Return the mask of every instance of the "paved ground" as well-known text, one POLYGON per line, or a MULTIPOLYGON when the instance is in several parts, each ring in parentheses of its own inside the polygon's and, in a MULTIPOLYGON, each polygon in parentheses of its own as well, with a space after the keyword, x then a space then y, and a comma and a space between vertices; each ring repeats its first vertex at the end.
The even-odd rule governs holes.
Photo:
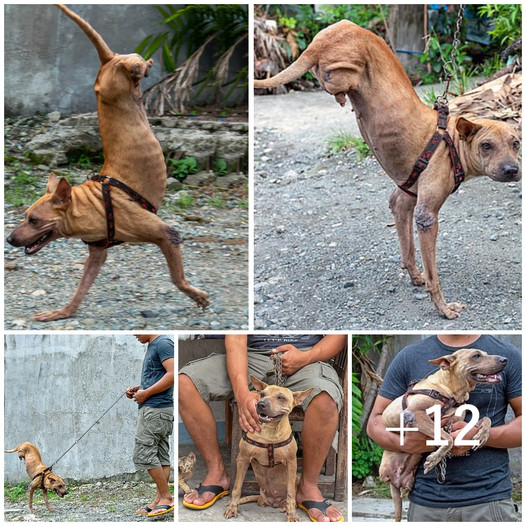
MULTIPOLYGON (((225 505, 228 501, 229 497, 217 501, 215 505, 205 510, 199 511, 192 510, 187 508, 182 505, 182 501, 183 491, 179 489, 177 502, 179 504, 177 517, 179 522, 214 522, 227 521, 223 516, 225 505)), ((255 503, 249 503, 241 506, 239 510, 239 514, 237 518, 228 520, 228 523, 233 522, 285 522, 285 516, 277 509, 264 507, 260 507, 255 503)), ((196 487, 203 478, 205 473, 203 461, 198 457, 197 463, 193 476, 188 483, 191 488, 196 487)), ((343 514, 348 521, 348 506, 347 502, 338 502, 336 504, 343 514)), ((230 447, 222 446, 222 453, 227 466, 230 465, 230 447)), ((186 445, 179 447, 179 456, 185 455, 191 450, 197 453, 196 449, 186 445)), ((303 510, 298 510, 298 514, 301 522, 311 522, 306 514, 303 510)))

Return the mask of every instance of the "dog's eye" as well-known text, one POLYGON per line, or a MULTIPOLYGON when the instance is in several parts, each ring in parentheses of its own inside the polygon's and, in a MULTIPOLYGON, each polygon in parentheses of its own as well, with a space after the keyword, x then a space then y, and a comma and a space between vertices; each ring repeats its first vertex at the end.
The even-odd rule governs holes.
POLYGON ((481 357, 480 353, 475 353, 473 356, 473 358, 477 358, 476 359, 481 357))
POLYGON ((28 222, 31 224, 37 224, 38 220, 35 217, 31 216, 28 218, 28 222))
POLYGON ((285 401, 285 397, 280 395, 279 397, 278 395, 278 400, 281 401, 285 401))
POLYGON ((520 145, 520 141, 516 140, 514 140, 513 143, 513 148, 517 150, 519 149, 520 145))
POLYGON ((481 146, 482 150, 487 151, 491 150, 492 148, 492 147, 491 143, 485 142, 481 144, 481 146))

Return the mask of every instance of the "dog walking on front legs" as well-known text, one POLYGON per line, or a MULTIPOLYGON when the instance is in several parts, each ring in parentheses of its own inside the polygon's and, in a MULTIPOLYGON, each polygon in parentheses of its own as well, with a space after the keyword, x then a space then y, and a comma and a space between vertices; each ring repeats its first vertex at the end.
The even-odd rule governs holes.
POLYGON ((61 499, 68 494, 65 484, 60 476, 53 473, 50 468, 46 467, 43 463, 39 452, 36 446, 28 442, 24 442, 10 450, 4 450, 5 453, 12 453, 17 452, 20 460, 24 459, 26 470, 31 480, 29 487, 29 509, 31 513, 34 513, 32 504, 34 491, 41 488, 45 504, 49 511, 55 511, 50 506, 48 501, 47 490, 55 491, 61 499))
POLYGON ((506 123, 484 119, 467 119, 460 116, 445 117, 434 155, 419 162, 421 174, 414 182, 410 177, 424 150, 437 130, 437 112, 423 104, 415 92, 407 75, 395 55, 381 38, 347 20, 343 20, 321 31, 294 64, 271 79, 254 81, 254 87, 270 88, 288 83, 309 71, 315 75, 323 88, 344 107, 347 96, 352 104, 362 136, 385 171, 397 185, 390 198, 390 206, 394 216, 401 249, 402 266, 407 269, 412 283, 420 286, 425 285, 440 315, 450 319, 458 317, 464 305, 456 302, 447 303, 440 290, 436 265, 436 246, 438 231, 438 213, 447 198, 462 180, 485 175, 495 181, 505 182, 518 181, 522 175, 518 159, 520 145, 518 132, 506 123), (416 223, 424 272, 421 273, 416 263, 413 233, 413 217, 416 223), (446 144, 445 132, 452 142, 446 144), (452 160, 454 150, 458 158, 452 160))
MULTIPOLYGON (((435 428, 433 419, 425 411, 435 405, 441 406, 441 419, 450 417, 445 426, 462 419, 454 415, 457 407, 468 402, 471 391, 479 384, 495 384, 502 381, 501 373, 507 365, 507 358, 497 355, 490 355, 478 349, 461 349, 451 354, 429 361, 441 369, 410 387, 406 394, 395 399, 386 408, 382 414, 382 420, 385 427, 395 428, 400 426, 400 415, 404 414, 404 426, 415 428, 430 438, 434 438, 435 428)), ((390 484, 391 493, 395 506, 395 521, 402 521, 402 491, 412 491, 416 471, 423 456, 418 453, 412 454, 384 450, 379 472, 381 480, 390 484)), ((427 456, 424 465, 424 473, 428 473, 440 463, 453 448, 453 437, 443 428, 440 439, 447 442, 427 456)), ((472 449, 482 448, 488 439, 491 421, 487 416, 476 423, 478 430, 472 440, 478 440, 479 444, 472 449)))
POLYGON ((90 25, 63 5, 58 5, 63 12, 78 24, 96 48, 101 64, 94 86, 97 98, 97 107, 104 157, 104 164, 100 175, 92 178, 79 186, 71 187, 66 179, 50 175, 45 195, 28 208, 24 221, 8 236, 7 241, 15 247, 25 247, 26 256, 35 254, 51 241, 61 238, 80 238, 89 245, 89 254, 80 283, 69 304, 62 308, 34 315, 38 321, 50 321, 69 317, 75 313, 105 262, 107 249, 121 242, 143 242, 157 244, 165 256, 173 283, 203 309, 209 305, 208 294, 190 285, 185 278, 180 245, 181 238, 177 230, 163 222, 156 214, 165 192, 167 174, 162 150, 150 127, 143 104, 140 84, 143 77, 147 76, 153 60, 146 61, 138 54, 120 55, 111 51, 102 38, 90 25))
POLYGON ((301 404, 313 389, 311 388, 301 392, 293 392, 286 388, 273 385, 268 385, 251 375, 252 384, 260 395, 260 399, 256 406, 261 426, 261 432, 244 433, 240 443, 236 476, 231 499, 224 514, 226 518, 236 517, 239 504, 257 501, 260 506, 280 507, 287 515, 287 521, 292 522, 299 521, 296 509, 297 463, 297 445, 294 439, 288 416, 294 407, 301 404), (243 481, 249 465, 251 465, 260 489, 260 495, 241 498, 243 481))

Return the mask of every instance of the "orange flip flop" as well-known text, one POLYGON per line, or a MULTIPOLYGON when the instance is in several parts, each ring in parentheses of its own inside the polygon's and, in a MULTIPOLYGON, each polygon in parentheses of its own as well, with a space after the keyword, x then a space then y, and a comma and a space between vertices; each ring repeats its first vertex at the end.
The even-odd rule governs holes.
POLYGON ((209 501, 201 505, 197 505, 192 503, 187 502, 183 500, 183 505, 188 508, 193 509, 199 510, 206 509, 212 506, 218 499, 222 498, 230 493, 229 489, 225 490, 222 486, 216 485, 210 485, 204 486, 200 484, 196 489, 198 493, 198 497, 202 495, 206 492, 210 492, 214 494, 214 497, 209 501))
MULTIPOLYGON (((302 509, 307 513, 309 517, 312 522, 320 522, 311 516, 308 510, 314 508, 320 510, 325 516, 326 514, 327 508, 333 504, 327 499, 323 501, 312 501, 308 500, 301 502, 303 503, 298 503, 298 507, 302 509)), ((344 522, 343 515, 339 520, 333 522, 344 522)))

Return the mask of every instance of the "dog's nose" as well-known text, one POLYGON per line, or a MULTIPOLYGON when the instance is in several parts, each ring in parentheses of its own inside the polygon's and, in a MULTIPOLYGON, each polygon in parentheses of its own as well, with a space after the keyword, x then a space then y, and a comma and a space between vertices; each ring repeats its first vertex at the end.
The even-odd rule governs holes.
POLYGON ((501 173, 506 179, 510 179, 512 180, 516 178, 518 176, 519 172, 519 166, 514 164, 506 164, 501 167, 501 173))
POLYGON ((502 357, 502 355, 499 360, 501 362, 499 363, 506 364, 507 364, 508 359, 506 357, 502 357))
POLYGON ((13 245, 13 239, 11 235, 9 235, 6 240, 9 244, 13 245))
POLYGON ((267 407, 267 403, 264 401, 259 401, 257 404, 257 408, 261 410, 263 410, 267 407))

